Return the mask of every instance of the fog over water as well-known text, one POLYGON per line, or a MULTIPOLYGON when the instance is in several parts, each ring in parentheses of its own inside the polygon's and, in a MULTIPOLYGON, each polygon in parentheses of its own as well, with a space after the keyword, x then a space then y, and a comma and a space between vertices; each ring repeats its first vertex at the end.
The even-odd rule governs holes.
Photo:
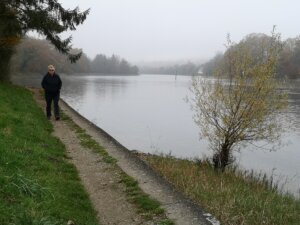
MULTIPOLYGON (((178 157, 194 157, 211 156, 212 152, 208 148, 207 141, 198 139, 199 128, 195 124, 192 118, 193 114, 189 105, 183 99, 190 94, 189 89, 191 82, 191 76, 151 75, 142 75, 138 76, 64 76, 64 87, 62 91, 62 98, 66 101, 76 110, 88 119, 106 131, 129 149, 153 153, 171 153, 178 157)), ((292 125, 283 136, 282 140, 284 144, 277 151, 273 152, 257 148, 252 145, 242 149, 241 153, 236 153, 237 163, 244 169, 266 172, 274 175, 274 179, 286 184, 286 188, 292 192, 297 193, 300 187, 300 153, 299 149, 300 143, 300 96, 299 81, 294 81, 289 89, 289 107, 287 113, 282 116, 282 123, 292 125)))
POLYGON ((91 8, 91 12, 84 24, 79 26, 77 30, 66 35, 72 34, 74 47, 83 49, 89 57, 93 57, 99 52, 107 55, 118 54, 131 62, 171 60, 187 60, 191 59, 204 60, 211 58, 217 51, 223 51, 227 33, 231 34, 232 40, 238 42, 246 35, 252 33, 261 33, 270 34, 273 25, 277 25, 278 32, 282 33, 282 39, 299 36, 300 18, 299 10, 300 1, 294 0, 229 0, 225 1, 215 0, 108 0, 78 0, 74 1, 66 0, 59 0, 65 8, 72 8, 79 6, 81 10, 91 8))

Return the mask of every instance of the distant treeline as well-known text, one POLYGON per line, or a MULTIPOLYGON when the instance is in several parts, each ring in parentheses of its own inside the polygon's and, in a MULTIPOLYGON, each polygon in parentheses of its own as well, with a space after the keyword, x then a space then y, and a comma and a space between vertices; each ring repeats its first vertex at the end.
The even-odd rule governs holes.
MULTIPOLYGON (((110 57, 101 54, 97 55, 94 59, 90 60, 84 52, 80 58, 75 64, 71 64, 67 59, 67 57, 58 52, 47 40, 36 39, 27 37, 20 43, 16 49, 16 53, 14 56, 11 67, 14 72, 21 73, 41 73, 41 71, 46 71, 49 64, 53 64, 56 68, 59 73, 74 74, 83 73, 93 73, 114 75, 118 74, 123 75, 123 74, 130 75, 137 75, 139 71, 138 67, 130 65, 126 60, 119 57, 120 56, 113 55, 110 57)), ((74 49, 72 51, 76 52, 80 49, 74 49)))
MULTIPOLYGON (((293 79, 300 78, 300 37, 295 38, 290 38, 280 43, 282 47, 281 51, 280 51, 278 63, 277 67, 276 72, 277 77, 285 77, 293 79)), ((271 43, 271 37, 264 34, 260 34, 254 33, 248 35, 238 43, 231 48, 238 48, 241 43, 245 43, 251 50, 251 57, 254 59, 259 59, 263 57, 268 53, 261 47, 263 43, 271 43)), ((223 67, 226 65, 226 58, 228 54, 228 51, 232 51, 229 47, 224 54, 220 53, 216 54, 216 56, 200 67, 204 75, 213 75, 214 71, 223 67)))
POLYGON ((90 66, 90 71, 94 73, 107 74, 133 74, 135 75, 139 73, 139 70, 137 66, 131 66, 125 59, 121 59, 121 58, 115 55, 113 55, 110 57, 108 57, 102 54, 99 54, 91 61, 90 66))
MULTIPOLYGON (((54 64, 60 73, 72 74, 85 73, 112 74, 130 74, 135 75, 140 73, 155 74, 188 75, 193 75, 201 73, 208 76, 213 75, 214 71, 223 67, 226 65, 226 57, 231 49, 227 49, 224 53, 217 53, 214 58, 201 65, 190 62, 168 66, 155 67, 155 66, 150 67, 145 66, 140 69, 136 66, 130 65, 126 60, 114 55, 109 57, 99 53, 94 59, 89 59, 84 52, 76 64, 71 64, 64 55, 60 54, 48 41, 39 39, 29 38, 25 38, 18 46, 11 65, 14 72, 21 73, 39 73, 46 70, 48 64, 54 64)), ((295 38, 289 38, 281 43, 282 49, 280 52, 276 75, 279 77, 286 77, 294 79, 300 78, 300 37, 295 38)), ((253 33, 248 35, 238 43, 231 48, 237 48, 241 43, 245 43, 250 48, 253 59, 264 57, 264 54, 268 54, 261 48, 262 43, 271 43, 271 37, 264 34, 253 33)), ((73 49, 74 53, 80 49, 73 49)))
POLYGON ((164 66, 156 68, 154 67, 142 67, 141 70, 142 73, 153 74, 158 74, 181 75, 194 75, 198 73, 199 69, 200 66, 195 64, 191 62, 186 62, 188 63, 178 65, 178 64, 171 66, 164 66))

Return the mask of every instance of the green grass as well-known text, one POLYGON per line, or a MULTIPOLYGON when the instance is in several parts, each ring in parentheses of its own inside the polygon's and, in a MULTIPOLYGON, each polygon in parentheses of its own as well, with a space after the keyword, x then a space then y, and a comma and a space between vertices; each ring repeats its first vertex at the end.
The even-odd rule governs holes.
POLYGON ((266 181, 262 181, 254 176, 240 172, 235 169, 230 169, 223 173, 217 172, 207 162, 196 162, 185 160, 163 155, 159 156, 147 155, 143 155, 143 159, 147 161, 150 165, 182 192, 200 205, 206 211, 213 214, 222 224, 239 225, 299 225, 300 217, 300 201, 291 196, 278 194, 276 188, 270 188, 270 182, 266 181))
POLYGON ((174 225, 174 222, 173 221, 169 219, 166 219, 161 221, 157 224, 160 225, 174 225))
POLYGON ((141 213, 151 218, 152 216, 162 214, 165 212, 163 208, 160 207, 160 203, 156 200, 152 198, 148 195, 141 191, 141 190, 138 185, 138 182, 131 177, 124 173, 122 173, 120 177, 121 177, 120 182, 121 183, 125 184, 126 188, 126 192, 128 196, 130 201, 136 204, 141 213))
POLYGON ((0 224, 3 225, 38 225, 45 224, 58 225, 65 225, 68 220, 73 220, 76 224, 85 225, 97 225, 96 214, 80 181, 75 167, 67 161, 64 145, 56 138, 50 134, 53 130, 52 126, 45 116, 41 109, 35 103, 30 92, 22 88, 7 84, 0 83, 0 224))

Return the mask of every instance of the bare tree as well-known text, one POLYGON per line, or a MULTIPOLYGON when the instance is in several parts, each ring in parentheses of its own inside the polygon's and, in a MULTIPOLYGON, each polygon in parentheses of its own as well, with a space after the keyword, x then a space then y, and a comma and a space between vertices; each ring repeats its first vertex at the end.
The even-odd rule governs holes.
POLYGON ((253 57, 250 47, 242 41, 238 44, 232 43, 228 37, 227 50, 224 55, 224 64, 215 72, 213 80, 209 81, 198 78, 193 79, 191 90, 193 92, 192 107, 194 111, 194 119, 196 123, 200 128, 200 135, 208 140, 210 144, 210 149, 214 151, 213 160, 214 167, 223 171, 233 160, 232 154, 234 150, 238 150, 241 144, 262 140, 268 142, 272 142, 277 141, 283 129, 276 114, 287 106, 287 96, 278 89, 279 85, 279 81, 275 79, 275 72, 280 46, 280 35, 272 32, 271 41, 261 43, 261 57, 253 57))

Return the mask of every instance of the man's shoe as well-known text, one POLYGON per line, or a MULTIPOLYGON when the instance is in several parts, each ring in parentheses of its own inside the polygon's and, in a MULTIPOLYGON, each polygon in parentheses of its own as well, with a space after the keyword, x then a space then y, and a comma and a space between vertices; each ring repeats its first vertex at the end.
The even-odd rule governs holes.
POLYGON ((60 121, 60 117, 56 117, 57 122, 59 119, 60 121))

